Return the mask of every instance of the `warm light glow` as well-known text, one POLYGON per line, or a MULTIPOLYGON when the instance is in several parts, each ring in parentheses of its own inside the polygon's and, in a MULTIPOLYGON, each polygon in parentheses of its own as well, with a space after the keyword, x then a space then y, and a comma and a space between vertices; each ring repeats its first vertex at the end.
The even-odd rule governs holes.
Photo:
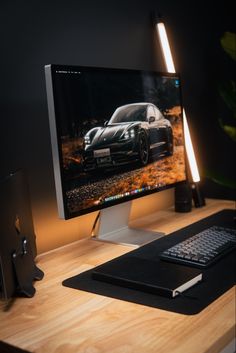
POLYGON ((165 23, 157 23, 157 30, 159 37, 163 54, 165 61, 166 67, 168 72, 173 73, 177 72, 175 70, 175 69, 172 57, 168 39, 164 24, 165 23))
POLYGON ((185 111, 183 108, 183 118, 184 130, 186 149, 187 155, 190 167, 191 174, 192 176, 192 180, 195 182, 199 182, 200 180, 200 178, 197 165, 195 156, 192 144, 189 130, 186 116, 185 111))
MULTIPOLYGON (((185 111, 183 108, 183 113, 184 131, 186 148, 192 179, 195 182, 199 182, 200 178, 197 165, 195 156, 192 144, 186 116, 185 111)), ((165 28, 164 23, 157 23, 156 28, 157 26, 157 30, 159 37, 164 58, 166 66, 167 71, 170 73, 176 73, 175 69, 169 44, 169 43, 165 28)))

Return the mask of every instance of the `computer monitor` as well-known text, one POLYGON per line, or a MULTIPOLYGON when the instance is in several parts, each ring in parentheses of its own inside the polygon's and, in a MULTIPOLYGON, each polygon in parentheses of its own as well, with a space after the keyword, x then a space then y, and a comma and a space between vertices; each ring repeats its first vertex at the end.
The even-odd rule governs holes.
MULTIPOLYGON (((46 65, 45 71, 55 182, 58 208, 60 217, 66 219, 79 216, 97 210, 103 210, 100 226, 100 237, 111 240, 116 230, 123 234, 127 231, 132 233, 131 238, 138 238, 137 232, 128 228, 128 209, 132 200, 172 187, 186 180, 185 153, 182 114, 180 79, 178 74, 162 73, 150 71, 59 65, 46 65)), ((149 234, 146 239, 152 238, 153 234, 149 234)), ((141 236, 144 240, 144 231, 141 236)))

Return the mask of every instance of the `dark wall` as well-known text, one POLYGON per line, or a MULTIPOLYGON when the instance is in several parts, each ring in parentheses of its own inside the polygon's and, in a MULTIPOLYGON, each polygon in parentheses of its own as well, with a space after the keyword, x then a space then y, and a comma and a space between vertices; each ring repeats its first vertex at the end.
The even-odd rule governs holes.
MULTIPOLYGON (((29 175, 32 203, 44 203, 55 198, 49 129, 44 78, 44 65, 50 63, 87 65, 111 67, 164 70, 164 67, 150 16, 152 10, 159 11, 163 15, 171 41, 177 69, 182 75, 184 103, 193 133, 193 137, 202 173, 206 168, 215 169, 231 178, 234 176, 232 154, 233 145, 227 136, 220 130, 217 119, 222 114, 228 114, 221 105, 216 86, 218 79, 232 73, 228 69, 232 64, 222 51, 218 41, 225 30, 233 30, 233 11, 227 1, 206 10, 204 1, 200 2, 160 0, 162 1, 146 0, 135 1, 131 0, 110 1, 82 0, 52 1, 23 0, 21 1, 8 1, 1 5, 0 17, 1 41, 0 89, 1 129, 1 176, 22 167, 27 169, 29 175)), ((209 190, 210 196, 232 197, 232 192, 211 183, 209 190)))

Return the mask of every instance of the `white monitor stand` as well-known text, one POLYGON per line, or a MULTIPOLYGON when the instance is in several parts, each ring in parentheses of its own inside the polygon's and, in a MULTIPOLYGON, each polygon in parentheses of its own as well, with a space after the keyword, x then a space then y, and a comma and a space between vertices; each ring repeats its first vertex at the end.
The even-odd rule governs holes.
POLYGON ((129 227, 129 218, 131 209, 132 201, 129 201, 124 203, 101 210, 100 215, 100 222, 97 233, 94 237, 94 239, 104 241, 121 244, 129 245, 137 247, 143 245, 159 238, 165 234, 152 231, 141 229, 129 227))

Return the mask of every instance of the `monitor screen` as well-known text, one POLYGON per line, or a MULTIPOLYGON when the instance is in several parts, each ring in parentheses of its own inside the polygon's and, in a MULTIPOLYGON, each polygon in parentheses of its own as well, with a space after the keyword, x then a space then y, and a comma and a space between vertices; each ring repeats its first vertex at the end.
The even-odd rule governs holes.
POLYGON ((46 65, 45 70, 55 179, 59 216, 66 219, 111 206, 172 187, 186 179, 185 156, 180 81, 179 75, 149 71, 57 65, 46 65))

